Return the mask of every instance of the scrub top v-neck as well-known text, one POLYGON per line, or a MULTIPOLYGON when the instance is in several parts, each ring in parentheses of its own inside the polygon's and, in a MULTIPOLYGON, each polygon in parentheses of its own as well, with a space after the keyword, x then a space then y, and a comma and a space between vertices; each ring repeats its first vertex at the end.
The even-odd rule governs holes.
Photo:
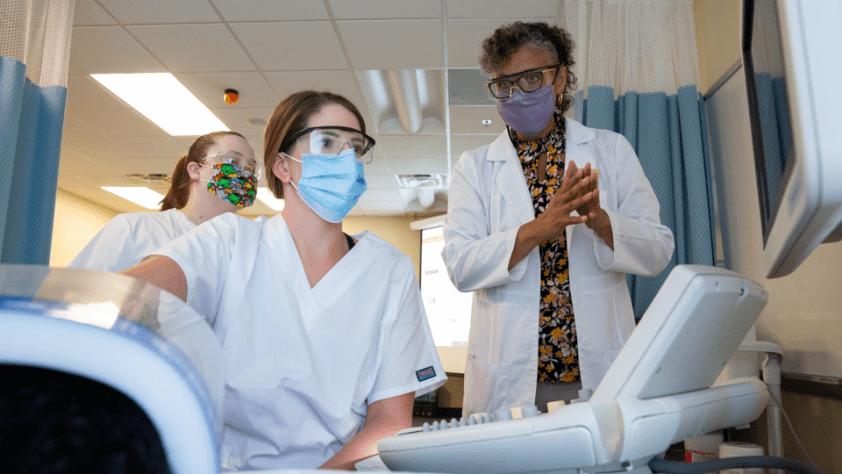
POLYGON ((355 236, 357 244, 311 289, 289 230, 280 215, 258 222, 231 214, 218 217, 156 252, 174 259, 184 271, 188 286, 188 303, 207 318, 221 342, 226 360, 225 426, 222 438, 223 467, 236 469, 315 468, 331 457, 358 431, 371 402, 411 392, 419 395, 438 388, 446 378, 438 358, 422 303, 412 260, 368 231, 355 236))

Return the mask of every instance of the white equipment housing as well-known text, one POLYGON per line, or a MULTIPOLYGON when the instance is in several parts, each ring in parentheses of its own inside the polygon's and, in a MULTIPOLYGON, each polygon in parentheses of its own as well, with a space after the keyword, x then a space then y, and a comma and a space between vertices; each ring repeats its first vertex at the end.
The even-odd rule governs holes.
POLYGON ((411 428, 379 442, 380 457, 391 470, 450 473, 591 473, 614 472, 650 473, 648 462, 666 451, 671 444, 716 430, 746 424, 758 418, 767 405, 768 389, 757 377, 748 377, 711 388, 723 367, 735 352, 766 304, 767 294, 763 287, 730 271, 714 267, 681 264, 673 269, 632 335, 589 400, 563 406, 548 414, 539 414, 534 406, 499 411, 492 414, 474 414, 467 419, 436 422, 433 427, 411 428))
POLYGON ((224 386, 224 369, 221 346, 206 321, 179 299, 145 282, 121 275, 96 271, 17 265, 0 265, 0 365, 32 366, 67 373, 99 382, 127 395, 144 411, 158 432, 173 474, 219 472, 219 445, 218 436, 224 386))

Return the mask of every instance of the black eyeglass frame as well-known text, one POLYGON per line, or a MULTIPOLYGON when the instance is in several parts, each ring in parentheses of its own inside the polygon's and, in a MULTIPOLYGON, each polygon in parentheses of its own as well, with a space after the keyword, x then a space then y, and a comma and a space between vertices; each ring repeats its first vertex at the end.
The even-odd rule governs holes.
MULTIPOLYGON (((293 134, 290 139, 290 143, 295 143, 303 136, 317 130, 331 129, 359 133, 366 139, 369 144, 360 155, 363 156, 370 152, 377 142, 373 138, 361 131, 350 127, 338 126, 318 126, 316 127, 310 127, 293 134)), ((283 147, 278 151, 283 153, 283 147)))
POLYGON ((545 85, 543 82, 543 73, 550 70, 555 69, 555 73, 550 84, 554 83, 560 70, 564 66, 561 62, 557 64, 518 72, 504 76, 498 77, 488 81, 485 85, 488 92, 495 100, 505 100, 511 97, 511 93, 515 85, 525 93, 531 93, 536 91, 545 85), (539 87, 531 91, 523 90, 519 83, 519 79, 520 77, 531 73, 541 73, 542 83, 539 87), (517 81, 512 81, 513 87, 509 89, 509 96, 501 98, 496 96, 492 90, 492 85, 495 83, 514 79, 518 79, 517 81))

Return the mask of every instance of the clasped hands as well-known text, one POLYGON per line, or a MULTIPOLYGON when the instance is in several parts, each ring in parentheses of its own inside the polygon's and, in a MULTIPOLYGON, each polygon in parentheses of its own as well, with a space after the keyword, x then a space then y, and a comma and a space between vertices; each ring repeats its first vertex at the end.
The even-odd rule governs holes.
POLYGON ((598 170, 592 170, 589 162, 582 169, 578 169, 575 163, 571 161, 564 174, 561 185, 552 196, 546 209, 539 217, 553 237, 561 234, 568 225, 583 223, 601 237, 613 249, 613 238, 610 221, 608 215, 600 206, 598 183, 598 170), (570 216, 575 209, 579 216, 570 216))

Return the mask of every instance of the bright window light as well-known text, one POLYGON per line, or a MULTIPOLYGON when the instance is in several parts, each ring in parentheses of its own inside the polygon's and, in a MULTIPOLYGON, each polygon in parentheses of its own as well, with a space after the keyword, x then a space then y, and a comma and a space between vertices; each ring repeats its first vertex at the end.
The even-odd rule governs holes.
POLYGON ((282 211, 284 207, 284 199, 276 199, 269 189, 262 187, 258 189, 257 198, 270 208, 276 211, 282 211))
POLYGON ((160 203, 164 196, 163 195, 145 187, 110 187, 104 186, 101 188, 130 201, 150 209, 159 209, 160 203))
POLYGON ((216 131, 229 131, 228 127, 222 122, 170 73, 145 73, 143 74, 93 74, 92 77, 136 110, 172 136, 197 136, 216 131))

